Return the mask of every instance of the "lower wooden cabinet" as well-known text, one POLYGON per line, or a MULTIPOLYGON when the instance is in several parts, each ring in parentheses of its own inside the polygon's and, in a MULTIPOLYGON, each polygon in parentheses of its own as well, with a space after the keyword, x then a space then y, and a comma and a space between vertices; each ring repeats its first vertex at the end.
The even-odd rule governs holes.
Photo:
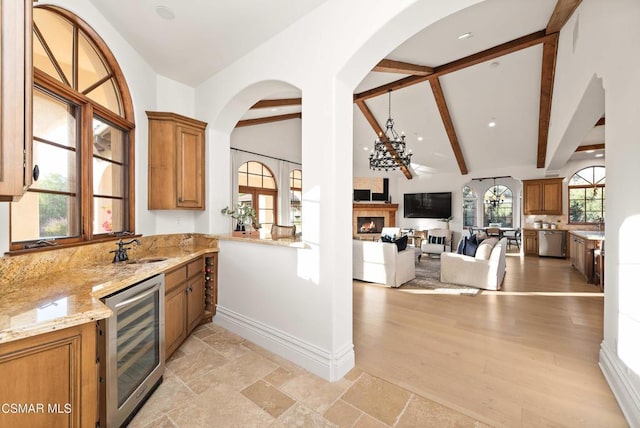
POLYGON ((94 322, 67 328, 0 345, 0 406, 0 427, 95 427, 97 422, 98 384, 98 367, 96 361, 96 326, 94 322))
POLYGON ((204 277, 204 256, 165 273, 165 357, 169 358, 188 336, 204 317, 205 300, 204 277))
POLYGON ((534 230, 524 230, 522 235, 523 247, 523 251, 525 255, 538 255, 538 231, 534 230))

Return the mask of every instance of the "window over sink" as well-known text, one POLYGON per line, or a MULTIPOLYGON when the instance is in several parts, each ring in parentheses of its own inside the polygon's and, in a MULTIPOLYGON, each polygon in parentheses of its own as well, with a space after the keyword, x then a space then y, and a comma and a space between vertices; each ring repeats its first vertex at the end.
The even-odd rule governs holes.
POLYGON ((605 190, 605 185, 606 171, 604 166, 592 166, 581 169, 570 178, 568 187, 569 201, 569 224, 600 224, 604 222, 605 190))
POLYGON ((11 251, 53 244, 73 244, 106 238, 117 232, 133 232, 134 223, 133 186, 133 138, 134 120, 131 97, 120 67, 106 44, 90 26, 67 10, 48 5, 34 7, 33 16, 34 112, 33 117, 34 134, 33 143, 34 165, 38 165, 39 177, 20 201, 11 204, 11 251))

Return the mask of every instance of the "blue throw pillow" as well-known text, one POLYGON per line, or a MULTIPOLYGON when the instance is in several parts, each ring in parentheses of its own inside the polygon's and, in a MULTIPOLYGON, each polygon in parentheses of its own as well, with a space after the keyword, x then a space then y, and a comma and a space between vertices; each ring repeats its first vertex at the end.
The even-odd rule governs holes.
POLYGON ((460 240, 457 249, 457 254, 464 254, 464 250, 467 238, 468 237, 464 237, 464 238, 460 240))
POLYGON ((478 240, 477 235, 474 234, 467 238, 465 238, 464 253, 465 255, 475 257, 475 253, 476 253, 478 246, 483 239, 479 239, 478 240))
POLYGON ((406 235, 394 241, 397 247, 398 252, 403 251, 406 249, 408 241, 408 236, 406 235))

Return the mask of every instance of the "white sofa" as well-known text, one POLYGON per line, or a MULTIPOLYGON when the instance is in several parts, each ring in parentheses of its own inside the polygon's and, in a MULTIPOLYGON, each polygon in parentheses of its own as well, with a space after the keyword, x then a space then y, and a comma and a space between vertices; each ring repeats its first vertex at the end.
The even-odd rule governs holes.
POLYGON ((440 282, 464 285, 490 290, 500 290, 502 285, 506 270, 506 253, 507 239, 503 238, 496 243, 496 239, 485 239, 479 246, 475 257, 454 253, 443 253, 441 256, 441 261, 440 282), (495 243, 490 249, 485 248, 492 242, 495 243))
POLYGON ((425 235, 424 239, 422 240, 421 245, 422 253, 427 254, 440 254, 451 251, 452 231, 447 229, 429 229, 425 235), (437 243, 430 243, 430 237, 436 238, 443 238, 444 242, 439 244, 437 243))
POLYGON ((353 240, 353 278, 364 281, 384 284, 394 287, 398 287, 404 283, 415 278, 415 251, 411 248, 398 252, 397 247, 395 243, 376 242, 371 241, 353 240))

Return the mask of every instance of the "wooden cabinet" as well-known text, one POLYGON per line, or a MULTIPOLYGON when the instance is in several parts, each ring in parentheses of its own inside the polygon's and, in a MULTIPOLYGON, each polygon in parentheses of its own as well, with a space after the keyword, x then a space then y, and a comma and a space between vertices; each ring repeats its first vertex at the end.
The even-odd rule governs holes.
POLYGON ((148 134, 149 138, 148 151, 149 155, 148 186, 148 209, 170 210, 183 209, 205 210, 205 133, 206 123, 173 113, 147 111, 149 126, 148 134))
POLYGON ((32 95, 33 79, 32 56, 32 0, 0 0, 1 21, 0 36, 1 47, 0 66, 0 201, 17 201, 32 183, 32 95))
POLYGON ((553 178, 549 179, 523 180, 523 210, 525 215, 539 214, 546 215, 561 215, 563 210, 562 201, 563 178, 553 178))
POLYGON ((0 426, 9 427, 63 426, 68 427, 93 427, 97 424, 98 392, 98 367, 96 361, 96 323, 88 323, 78 326, 72 327, 11 342, 0 345, 0 378, 2 382, 0 389, 0 402, 3 406, 27 405, 29 411, 5 411, 6 407, 0 412, 0 426))
POLYGON ((523 251, 525 255, 538 255, 538 230, 524 230, 522 235, 523 245, 523 251))
POLYGON ((576 268, 586 279, 590 283, 594 283, 594 250, 599 247, 599 241, 587 239, 581 237, 570 233, 569 238, 569 256, 572 266, 576 268))
POLYGON ((165 273, 165 352, 167 360, 172 354, 188 336, 204 317, 205 302, 204 275, 204 257, 199 258, 165 273))

